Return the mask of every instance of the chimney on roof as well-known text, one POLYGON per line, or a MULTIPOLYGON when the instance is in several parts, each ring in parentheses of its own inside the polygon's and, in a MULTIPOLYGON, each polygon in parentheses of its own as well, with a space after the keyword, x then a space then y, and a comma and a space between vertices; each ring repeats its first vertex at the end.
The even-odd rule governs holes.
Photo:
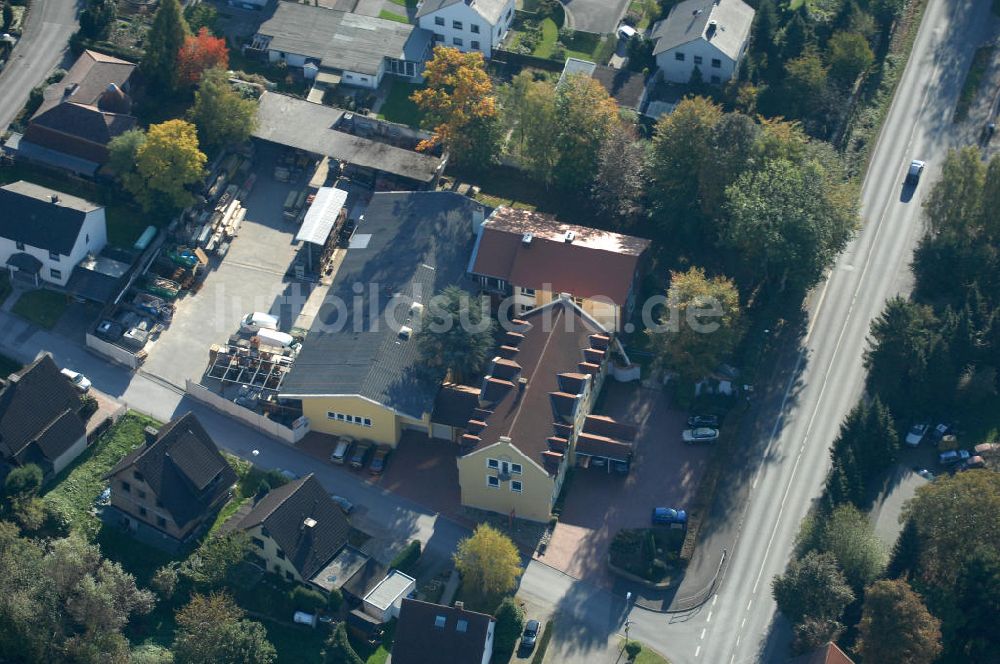
POLYGON ((522 245, 526 246, 530 245, 533 239, 533 233, 527 232, 522 235, 522 245))
POLYGON ((566 243, 571 243, 575 240, 576 235, 574 231, 567 231, 565 235, 564 239, 566 243))
POLYGON ((706 39, 711 39, 715 33, 717 28, 717 20, 710 20, 707 25, 706 32, 706 39))
POLYGON ((59 196, 56 194, 51 194, 50 197, 50 202, 54 204, 58 203, 59 201, 59 196))
POLYGON ((303 530, 308 529, 313 529, 317 525, 317 521, 310 517, 306 517, 303 522, 303 530))
POLYGON ((146 426, 143 431, 144 431, 145 442, 148 444, 152 444, 157 439, 159 432, 158 428, 151 426, 146 426))
POLYGON ((464 602, 460 600, 454 602, 454 608, 459 611, 463 611, 464 609, 464 602))

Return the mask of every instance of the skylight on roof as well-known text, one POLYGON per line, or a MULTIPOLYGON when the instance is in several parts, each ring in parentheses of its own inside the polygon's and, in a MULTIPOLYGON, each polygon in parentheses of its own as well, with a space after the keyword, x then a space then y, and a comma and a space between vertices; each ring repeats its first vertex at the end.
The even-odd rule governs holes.
POLYGON ((434 626, 437 628, 444 628, 446 624, 446 617, 442 615, 436 615, 434 626))

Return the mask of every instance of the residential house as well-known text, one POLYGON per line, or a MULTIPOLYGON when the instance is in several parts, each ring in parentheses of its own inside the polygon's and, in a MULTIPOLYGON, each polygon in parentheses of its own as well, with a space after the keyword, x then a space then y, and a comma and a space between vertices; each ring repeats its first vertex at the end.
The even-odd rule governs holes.
POLYGON ((482 53, 487 60, 491 58, 493 50, 499 47, 510 29, 515 10, 515 0, 424 0, 418 6, 416 17, 417 22, 420 27, 433 33, 434 44, 456 48, 464 52, 474 51, 482 53))
POLYGON ((853 660, 840 649, 836 644, 832 642, 818 649, 791 659, 789 660, 789 664, 854 664, 853 660))
POLYGON ((148 430, 146 441, 121 459, 107 475, 111 489, 109 522, 118 522, 127 529, 154 543, 161 543, 167 548, 174 548, 193 539, 210 526, 214 517, 229 497, 238 477, 194 414, 189 412, 170 421, 157 431, 148 430))
POLYGON ((0 210, 4 211, 0 218, 0 260, 6 265, 12 279, 36 286, 44 282, 65 287, 75 267, 89 255, 99 254, 107 242, 105 209, 97 204, 25 181, 17 181, 0 188, 0 210))
POLYGON ((251 551, 259 560, 264 568, 291 581, 307 582, 346 546, 349 527, 347 519, 313 475, 309 474, 270 491, 256 503, 246 515, 232 524, 231 528, 246 532, 251 538, 251 551))
POLYGON ((283 62, 290 67, 302 68, 305 78, 315 78, 326 85, 341 84, 376 89, 387 73, 416 83, 420 80, 424 63, 430 54, 432 33, 409 24, 306 4, 279 0, 272 16, 262 23, 247 49, 252 53, 265 53, 270 63, 283 62))
POLYGON ((322 308, 315 319, 293 367, 282 383, 279 397, 301 401, 303 414, 309 419, 311 431, 396 445, 406 429, 429 434, 431 412, 441 383, 420 372, 420 354, 411 333, 430 298, 448 286, 461 283, 473 243, 473 227, 482 220, 482 207, 470 198, 449 192, 375 192, 353 235, 326 301, 344 304, 322 308))
MULTIPOLYGON (((561 489, 568 467, 574 462, 579 440, 593 438, 597 444, 605 443, 625 452, 626 463, 630 455, 631 443, 614 440, 610 425, 599 433, 584 435, 586 421, 607 374, 609 356, 614 350, 612 338, 603 327, 569 298, 561 297, 528 312, 510 322, 480 387, 479 401, 459 441, 458 469, 462 505, 536 521, 547 521, 561 489)), ((591 449, 588 454, 599 456, 604 450, 591 449)))
POLYGON ((462 602, 456 602, 454 608, 412 599, 404 599, 396 626, 391 655, 392 664, 489 664, 493 652, 495 621, 493 617, 482 613, 466 610, 462 602))
POLYGON ((748 46, 755 10, 742 0, 685 0, 672 7, 668 15, 652 27, 651 38, 654 43, 653 53, 659 71, 665 80, 677 83, 689 83, 695 68, 699 70, 704 83, 719 84, 729 80, 736 74, 748 46))
POLYGON ((252 134, 255 139, 312 153, 318 159, 325 157, 338 162, 330 167, 341 168, 345 176, 379 191, 433 190, 448 160, 440 149, 417 151, 416 146, 431 134, 278 93, 265 92, 259 100, 256 126, 252 134))
POLYGON ((557 85, 562 85, 568 76, 580 75, 592 78, 598 82, 616 102, 620 108, 631 110, 638 112, 643 108, 646 92, 645 77, 642 73, 630 71, 626 69, 616 69, 577 58, 567 58, 557 85))
POLYGON ((621 331, 631 315, 637 294, 638 280, 650 242, 646 239, 559 222, 553 216, 531 211, 501 207, 496 209, 479 229, 474 252, 468 270, 483 291, 494 295, 496 299, 509 298, 515 316, 565 295, 570 297, 587 313, 612 332, 621 331))
POLYGON ((136 126, 137 120, 132 114, 132 100, 129 95, 136 64, 93 51, 85 50, 62 79, 45 90, 43 103, 34 114, 17 148, 19 156, 92 176, 108 159, 108 143, 118 135, 136 126))
POLYGON ((85 450, 87 443, 86 424, 81 415, 84 404, 78 391, 62 374, 50 356, 45 354, 19 371, 9 376, 0 389, 0 465, 8 469, 34 463, 41 468, 45 477, 49 478, 59 473, 85 450))

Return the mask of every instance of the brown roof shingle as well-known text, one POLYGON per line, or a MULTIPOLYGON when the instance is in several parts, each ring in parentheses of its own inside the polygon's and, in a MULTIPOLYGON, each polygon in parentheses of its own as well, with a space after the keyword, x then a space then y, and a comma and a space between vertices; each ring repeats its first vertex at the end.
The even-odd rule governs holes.
POLYGON ((559 222, 553 216, 535 212, 502 207, 497 209, 483 225, 471 268, 471 273, 503 279, 515 286, 537 289, 545 288, 557 293, 563 292, 589 299, 602 296, 621 306, 625 305, 641 259, 651 243, 646 239, 559 222), (527 232, 533 236, 528 244, 521 240, 527 232), (568 231, 576 234, 571 242, 566 241, 568 231))

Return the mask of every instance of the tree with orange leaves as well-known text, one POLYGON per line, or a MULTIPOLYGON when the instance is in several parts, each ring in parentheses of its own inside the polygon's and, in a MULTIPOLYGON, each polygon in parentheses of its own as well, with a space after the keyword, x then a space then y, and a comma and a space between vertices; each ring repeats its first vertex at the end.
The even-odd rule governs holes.
POLYGON ((417 149, 428 150, 439 144, 443 145, 457 164, 475 168, 494 163, 499 153, 501 131, 497 102, 492 82, 485 70, 483 54, 476 52, 463 53, 455 48, 437 46, 424 72, 427 87, 414 93, 411 98, 424 113, 423 125, 434 132, 431 139, 421 142, 417 149))
POLYGON ((211 68, 227 69, 228 65, 228 50, 224 38, 213 37, 206 27, 202 27, 196 35, 188 35, 179 51, 177 60, 179 85, 188 86, 198 83, 204 71, 211 68))

